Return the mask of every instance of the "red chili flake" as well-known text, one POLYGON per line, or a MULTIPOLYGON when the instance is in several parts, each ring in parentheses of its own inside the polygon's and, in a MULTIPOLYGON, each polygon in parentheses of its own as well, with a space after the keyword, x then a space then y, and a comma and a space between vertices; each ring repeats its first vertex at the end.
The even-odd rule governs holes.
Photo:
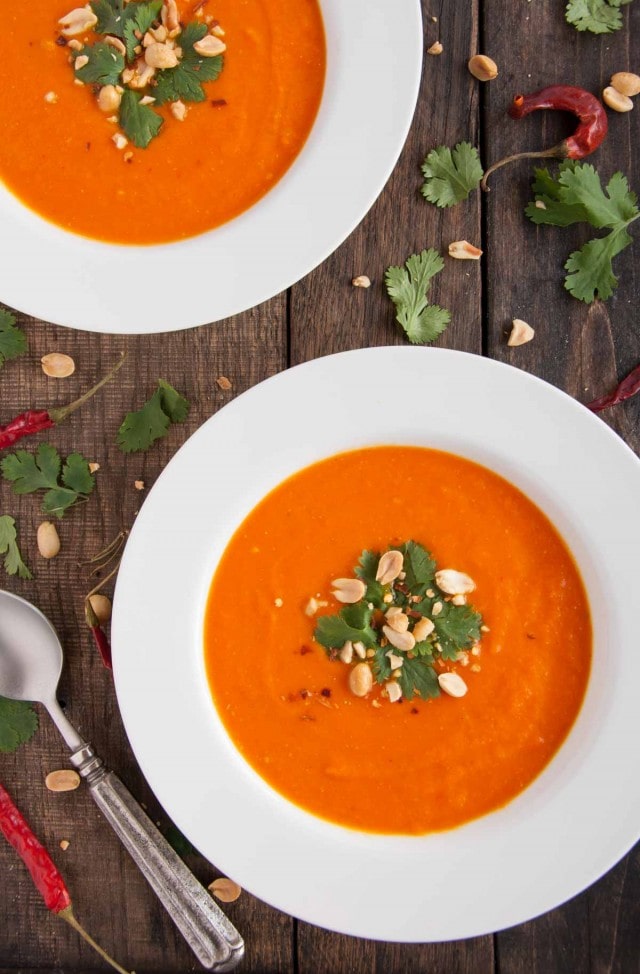
POLYGON ((56 40, 55 42, 57 46, 61 46, 62 47, 67 46, 68 42, 66 38, 61 35, 59 35, 56 40))
POLYGON ((321 695, 326 698, 331 697, 331 690, 328 688, 323 688, 321 691, 321 695))
POLYGON ((305 655, 313 652, 312 648, 307 645, 302 645, 299 650, 300 655, 304 656, 305 655))
POLYGON ((307 699, 310 695, 309 691, 305 689, 301 689, 299 692, 299 696, 303 699, 307 699))
POLYGON ((411 714, 418 714, 419 712, 418 708, 414 707, 412 707, 410 711, 411 714))
POLYGON ((227 105, 227 101, 223 98, 218 98, 220 99, 215 99, 210 102, 211 106, 215 108, 222 107, 227 105))

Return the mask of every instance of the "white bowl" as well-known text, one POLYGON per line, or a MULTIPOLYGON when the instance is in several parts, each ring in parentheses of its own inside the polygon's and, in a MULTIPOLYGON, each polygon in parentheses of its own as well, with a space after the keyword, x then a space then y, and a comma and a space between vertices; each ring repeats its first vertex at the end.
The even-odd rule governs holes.
POLYGON ((1 300, 8 305, 48 321, 90 331, 118 333, 153 333, 177 330, 216 321, 248 309, 286 289, 329 256, 362 219, 383 188, 403 147, 414 111, 421 72, 423 42, 420 0, 320 0, 327 38, 327 74, 320 111, 306 145, 287 173, 262 200, 232 221, 205 234, 168 245, 133 247, 102 243, 66 232, 31 212, 0 184, 0 251, 2 255, 1 300), (186 274, 190 286, 149 287, 141 282, 181 282, 186 274))
POLYGON ((635 615, 628 597, 640 584, 639 461, 599 418, 557 389, 517 369, 462 352, 396 346, 361 350, 318 359, 265 381, 226 406, 195 433, 164 470, 144 504, 130 536, 117 583, 112 634, 117 695, 131 744, 149 783, 170 816, 201 852, 240 884, 267 902, 306 921, 358 936, 399 941, 449 940, 483 934, 521 922, 560 904, 595 881, 635 843, 640 833, 640 778, 630 772, 640 730, 640 662, 635 615), (208 689, 203 656, 203 616, 208 589, 218 559, 239 522, 269 490, 299 468, 343 450, 383 442, 442 448, 487 466, 523 490, 553 521, 575 556, 588 592, 594 631, 594 659, 585 701, 568 739, 542 774, 518 797, 502 809, 449 832, 412 837, 367 834, 332 825, 296 807, 274 791, 240 757, 218 717, 208 689), (365 422, 352 403, 366 402, 365 422), (397 899, 386 894, 389 889, 403 890, 397 899))

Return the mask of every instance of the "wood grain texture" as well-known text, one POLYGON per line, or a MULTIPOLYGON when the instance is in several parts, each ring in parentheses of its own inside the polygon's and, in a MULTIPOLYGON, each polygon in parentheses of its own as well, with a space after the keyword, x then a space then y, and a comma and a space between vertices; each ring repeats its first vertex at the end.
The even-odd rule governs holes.
MULTIPOLYGON (((61 634, 67 659, 60 690, 68 715, 165 830, 170 826, 132 756, 118 712, 110 674, 102 667, 82 620, 82 598, 94 583, 84 562, 132 524, 147 491, 181 443, 230 398, 290 365, 344 349, 404 342, 382 283, 386 268, 429 246, 445 252, 451 240, 466 239, 485 250, 481 263, 448 260, 433 285, 431 299, 452 311, 452 323, 436 344, 491 356, 541 376, 584 402, 604 392, 640 361, 638 243, 615 259, 621 285, 612 300, 587 307, 571 298, 562 287, 564 259, 582 240, 579 229, 536 228, 524 218, 531 167, 525 162, 495 175, 489 195, 474 194, 462 205, 443 211, 422 200, 420 164, 431 147, 466 140, 481 145, 485 164, 508 152, 553 143, 570 132, 572 123, 547 111, 517 124, 504 115, 513 93, 568 81, 599 91, 613 70, 639 69, 640 3, 623 9, 626 29, 608 38, 578 34, 564 22, 563 4, 552 0, 473 0, 464 4, 423 1, 425 48, 439 38, 445 48, 439 57, 426 56, 416 114, 404 151, 376 204, 338 250, 289 292, 226 322, 170 335, 117 337, 74 332, 20 316, 30 340, 30 353, 0 371, 0 422, 27 407, 59 405, 77 396, 126 351, 128 360, 113 384, 51 435, 23 442, 27 448, 49 438, 63 455, 76 449, 101 464, 95 495, 61 523, 62 554, 46 563, 36 553, 35 532, 41 517, 36 497, 17 497, 0 480, 0 512, 16 516, 23 552, 37 577, 31 582, 2 578, 1 585, 37 602, 61 634), (158 376, 170 380, 193 404, 189 418, 146 454, 122 455, 114 441, 122 417, 150 395, 158 376), (78 364, 73 378, 48 380, 39 369, 40 356, 54 350, 69 352, 78 364), (465 62, 480 49, 499 62, 499 79, 484 87, 469 76, 465 62), (537 328, 534 342, 515 350, 505 346, 511 318, 522 317, 537 328), (374 283, 365 291, 350 284, 356 274, 367 274, 374 283), (222 391, 215 379, 228 376, 232 390, 222 391)), ((445 944, 390 944, 340 936, 296 921, 245 893, 225 910, 247 939, 247 956, 240 970, 259 974, 533 974, 640 974, 640 852, 637 847, 599 882, 563 907, 495 936, 445 944)), ((70 886, 79 918, 121 963, 139 972, 196 971, 199 967, 84 790, 54 796, 43 787, 46 772, 66 765, 66 750, 44 714, 36 739, 14 755, 0 754, 0 776, 56 859, 70 886), (58 846, 63 838, 71 843, 65 853, 58 846)), ((107 970, 71 930, 47 913, 13 850, 0 843, 0 974, 91 974, 107 970)), ((639 114, 611 116, 610 136, 593 160, 604 175, 621 168, 639 189, 639 114)), ((602 416, 636 451, 640 446, 640 397, 602 416)), ((194 849, 185 860, 205 885, 219 873, 194 849)))

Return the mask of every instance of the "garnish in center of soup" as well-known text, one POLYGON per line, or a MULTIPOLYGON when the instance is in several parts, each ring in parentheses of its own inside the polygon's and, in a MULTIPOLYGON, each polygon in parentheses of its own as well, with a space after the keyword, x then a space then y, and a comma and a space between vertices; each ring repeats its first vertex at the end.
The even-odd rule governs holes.
POLYGON ((586 592, 572 556, 552 523, 519 489, 484 467, 443 451, 403 446, 378 446, 336 455, 297 472, 269 493, 247 516, 228 543, 212 581, 205 615, 204 646, 208 680, 218 714, 240 754, 269 785, 306 811, 343 826, 379 833, 418 834, 454 827, 496 810, 523 792, 554 757, 579 713, 588 682, 591 660, 591 625, 586 592))

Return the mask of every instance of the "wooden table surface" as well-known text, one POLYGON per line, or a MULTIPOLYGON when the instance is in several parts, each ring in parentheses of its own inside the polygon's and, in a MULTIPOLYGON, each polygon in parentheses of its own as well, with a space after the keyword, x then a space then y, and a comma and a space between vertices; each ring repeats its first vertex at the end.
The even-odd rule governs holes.
MULTIPOLYGON (((297 363, 340 350, 404 342, 382 283, 385 268, 430 245, 444 251, 451 240, 467 239, 485 250, 481 262, 449 260, 433 286, 432 300, 451 310, 453 321, 437 344, 488 356, 536 374, 582 401, 603 393, 640 361, 638 241, 615 260, 621 283, 612 300, 588 306, 570 297, 562 287, 564 259, 582 243, 581 229, 535 228, 522 214, 529 195, 531 165, 523 162, 495 176, 491 192, 444 211, 420 198, 420 163, 433 146, 468 140, 480 146, 485 164, 510 152, 552 144, 573 130, 567 117, 545 112, 517 124, 504 114, 514 93, 569 82, 600 93, 613 71, 640 68, 640 3, 623 8, 624 30, 608 36, 581 35, 564 21, 562 0, 493 0, 450 3, 423 0, 425 49, 438 38, 444 46, 441 56, 425 56, 418 105, 409 138, 391 179, 371 211, 335 254, 286 293, 224 322, 163 336, 119 337, 76 332, 18 315, 29 337, 30 352, 0 371, 0 422, 33 405, 62 404, 92 383, 125 349, 129 356, 117 380, 72 419, 39 440, 53 442, 63 455, 75 450, 100 463, 97 488, 90 501, 61 522, 62 553, 50 562, 38 557, 34 537, 41 517, 35 496, 14 497, 7 482, 0 483, 0 513, 16 517, 24 552, 36 575, 31 582, 0 576, 1 585, 32 600, 50 617, 62 636, 68 660, 59 692, 69 716, 165 830, 171 825, 147 786, 131 754, 120 719, 110 673, 101 664, 83 622, 83 596, 92 585, 84 562, 133 522, 147 491, 179 445, 223 404, 261 380, 297 363), (165 377, 192 401, 191 416, 145 454, 122 455, 114 441, 122 417, 149 396, 158 377, 165 377), (54 349, 71 354, 78 364, 76 374, 63 382, 45 378, 38 359, 54 349), (491 55, 500 67, 497 80, 482 86, 466 71, 467 58, 480 50, 491 55), (508 348, 505 340, 514 316, 535 326, 536 339, 520 348, 508 348), (367 290, 350 286, 354 274, 367 274, 374 284, 367 290), (232 389, 221 389, 215 379, 228 376, 232 389)), ((246 893, 226 910, 247 940, 242 971, 314 974, 375 972, 593 974, 640 972, 640 855, 637 848, 592 887, 555 911, 515 928, 466 941, 438 944, 402 945, 360 940, 330 933, 286 916, 246 893)), ((44 787, 45 773, 67 765, 65 746, 44 714, 36 737, 13 754, 0 754, 0 777, 53 853, 71 888, 79 917, 122 964, 139 972, 192 971, 199 967, 83 788, 61 796, 44 787)), ((107 969, 74 933, 46 912, 15 852, 0 842, 0 972, 87 972, 107 969)), ((610 116, 610 135, 592 160, 606 178, 619 168, 640 190, 640 109, 610 116)), ((605 418, 636 452, 640 446, 640 397, 607 413, 605 418)), ((189 866, 206 885, 219 874, 193 850, 185 854, 189 866)))

